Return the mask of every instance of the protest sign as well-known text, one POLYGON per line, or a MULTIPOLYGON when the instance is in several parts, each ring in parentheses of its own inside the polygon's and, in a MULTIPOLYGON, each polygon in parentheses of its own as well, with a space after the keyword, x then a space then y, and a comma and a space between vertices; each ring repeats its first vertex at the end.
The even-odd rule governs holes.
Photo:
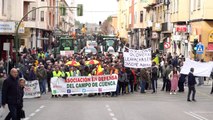
POLYGON ((52 93, 53 95, 62 94, 75 94, 92 93, 96 93, 109 92, 116 91, 116 88, 118 80, 118 75, 114 74, 113 75, 109 75, 91 76, 85 76, 73 77, 69 77, 65 79, 56 77, 51 78, 51 85, 52 93))
POLYGON ((213 62, 197 62, 189 59, 185 59, 187 60, 184 62, 182 69, 181 67, 181 72, 179 73, 188 75, 190 71, 191 68, 194 68, 194 73, 192 73, 196 76, 203 77, 210 77, 210 75, 212 71, 213 66, 213 62))
POLYGON ((33 80, 35 81, 26 81, 24 91, 24 98, 33 98, 40 97, 41 96, 40 91, 39 83, 38 80, 33 80))
POLYGON ((149 49, 139 50, 137 50, 129 49, 129 52, 124 52, 124 65, 125 67, 134 68, 146 68, 151 67, 152 64, 151 59, 151 48, 147 48, 149 49))

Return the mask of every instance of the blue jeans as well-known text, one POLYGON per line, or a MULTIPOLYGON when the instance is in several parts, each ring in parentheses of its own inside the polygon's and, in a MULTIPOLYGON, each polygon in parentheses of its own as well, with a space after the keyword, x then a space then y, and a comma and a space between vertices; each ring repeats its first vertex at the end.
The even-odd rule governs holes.
POLYGON ((41 94, 45 93, 46 95, 46 86, 47 80, 46 79, 44 80, 39 81, 40 89, 41 94))
POLYGON ((146 81, 142 80, 140 82, 141 91, 139 92, 144 93, 145 93, 145 91, 146 81))
POLYGON ((152 86, 153 92, 156 92, 157 90, 157 78, 156 80, 152 80, 152 86))

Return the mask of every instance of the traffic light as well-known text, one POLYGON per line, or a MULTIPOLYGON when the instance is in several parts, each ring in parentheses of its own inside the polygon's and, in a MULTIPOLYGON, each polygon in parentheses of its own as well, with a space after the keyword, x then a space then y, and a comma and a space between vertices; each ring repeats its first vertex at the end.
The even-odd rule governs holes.
POLYGON ((197 47, 198 41, 198 39, 194 39, 193 48, 194 54, 196 54, 197 47))
POLYGON ((83 16, 83 5, 82 4, 78 4, 77 7, 77 16, 83 16))
POLYGON ((65 16, 66 14, 66 7, 65 9, 64 5, 60 7, 60 11, 62 16, 65 16))

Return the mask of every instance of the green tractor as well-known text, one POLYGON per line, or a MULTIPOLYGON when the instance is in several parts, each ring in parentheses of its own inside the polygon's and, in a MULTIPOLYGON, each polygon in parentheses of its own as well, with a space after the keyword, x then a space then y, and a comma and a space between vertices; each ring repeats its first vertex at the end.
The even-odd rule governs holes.
POLYGON ((55 46, 54 52, 55 56, 59 55, 59 54, 63 56, 67 54, 70 54, 68 55, 73 54, 79 52, 78 41, 72 37, 68 36, 63 36, 58 39, 58 44, 56 48, 55 46))
POLYGON ((100 36, 98 41, 98 45, 102 46, 101 47, 101 51, 105 53, 106 52, 118 52, 119 46, 119 41, 116 36, 112 35, 103 35, 105 36, 100 36))

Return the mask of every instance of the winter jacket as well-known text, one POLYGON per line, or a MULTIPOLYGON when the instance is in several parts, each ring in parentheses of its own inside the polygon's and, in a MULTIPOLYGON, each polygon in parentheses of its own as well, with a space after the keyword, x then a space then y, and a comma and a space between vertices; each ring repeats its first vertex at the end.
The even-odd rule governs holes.
POLYGON ((20 98, 19 90, 19 86, 18 82, 19 78, 14 78, 11 76, 9 76, 5 81, 4 79, 2 90, 2 105, 9 104, 18 105, 16 104, 21 104, 19 100, 20 98))

